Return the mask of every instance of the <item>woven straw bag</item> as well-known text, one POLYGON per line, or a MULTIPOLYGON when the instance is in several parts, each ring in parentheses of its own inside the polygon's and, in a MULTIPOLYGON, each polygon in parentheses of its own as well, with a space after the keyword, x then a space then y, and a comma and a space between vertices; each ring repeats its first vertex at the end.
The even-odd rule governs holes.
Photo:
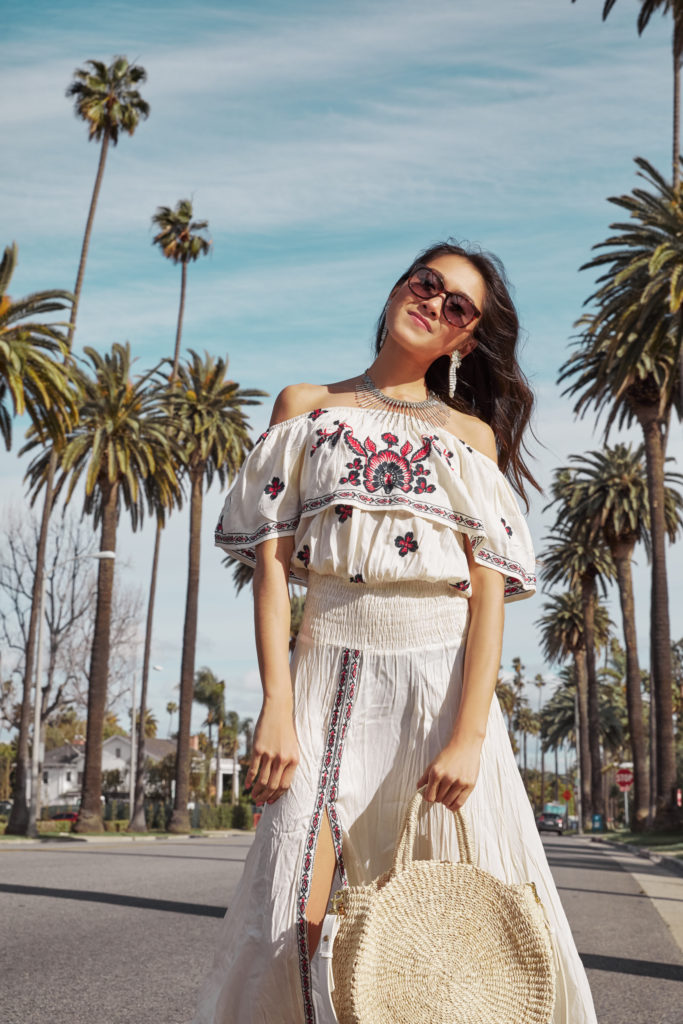
POLYGON ((419 791, 410 803, 390 870, 367 885, 341 889, 335 896, 335 909, 340 919, 332 956, 334 987, 332 997, 339 1024, 550 1024, 555 996, 554 958, 546 918, 533 883, 514 885, 505 883, 473 865, 469 832, 461 812, 454 813, 461 862, 413 861, 412 854, 423 791, 419 791))

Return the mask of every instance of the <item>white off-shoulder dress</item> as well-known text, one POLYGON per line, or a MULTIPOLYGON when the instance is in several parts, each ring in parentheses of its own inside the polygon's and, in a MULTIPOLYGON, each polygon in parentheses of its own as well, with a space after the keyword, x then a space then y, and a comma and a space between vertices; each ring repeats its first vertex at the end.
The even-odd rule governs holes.
MULTIPOLYGON (((255 546, 272 537, 295 537, 289 578, 308 587, 304 618, 292 660, 295 722, 301 757, 290 789, 275 804, 265 807, 241 879, 223 923, 214 965, 201 990, 195 1024, 329 1024, 321 1010, 307 944, 306 911, 317 840, 325 812, 330 819, 340 885, 364 884, 388 869, 403 815, 423 770, 449 740, 460 699, 471 587, 463 537, 470 539, 476 561, 504 574, 506 600, 520 599, 535 591, 534 557, 527 527, 508 482, 493 461, 445 431, 395 411, 346 407, 315 410, 273 426, 260 436, 227 497, 216 531, 216 544, 247 564, 255 564, 255 546)), ((494 696, 482 750, 479 780, 465 806, 479 866, 509 882, 534 881, 547 913, 557 956, 558 982, 553 1024, 596 1024, 589 986, 550 872, 498 703, 494 696)), ((415 856, 458 860, 453 818, 442 805, 432 805, 423 815, 415 856)))

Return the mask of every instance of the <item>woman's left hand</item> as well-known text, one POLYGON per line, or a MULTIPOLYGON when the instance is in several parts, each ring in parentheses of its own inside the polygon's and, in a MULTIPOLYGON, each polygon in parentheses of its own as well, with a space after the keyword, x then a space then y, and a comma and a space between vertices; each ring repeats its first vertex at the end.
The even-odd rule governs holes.
POLYGON ((454 739, 449 742, 429 765, 418 782, 417 788, 426 787, 424 796, 427 801, 443 803, 449 810, 454 811, 461 808, 473 790, 479 774, 481 746, 481 741, 463 741, 454 739))

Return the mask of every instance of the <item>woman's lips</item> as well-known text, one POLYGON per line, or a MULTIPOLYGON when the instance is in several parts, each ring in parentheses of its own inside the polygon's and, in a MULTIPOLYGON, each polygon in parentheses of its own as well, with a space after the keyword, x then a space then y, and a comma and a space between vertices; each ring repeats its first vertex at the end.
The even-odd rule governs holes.
POLYGON ((414 311, 409 311, 409 315, 424 329, 431 332, 431 328, 427 320, 414 311))

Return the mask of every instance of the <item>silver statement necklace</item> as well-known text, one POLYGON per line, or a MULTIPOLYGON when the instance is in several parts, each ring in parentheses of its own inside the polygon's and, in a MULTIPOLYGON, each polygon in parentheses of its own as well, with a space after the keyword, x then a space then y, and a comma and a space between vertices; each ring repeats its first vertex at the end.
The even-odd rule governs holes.
POLYGON ((427 399, 419 401, 411 401, 394 398, 386 394, 377 388, 366 370, 355 387, 356 399, 360 407, 374 409, 385 409, 417 419, 436 427, 445 426, 448 421, 449 408, 435 393, 429 390, 427 399))

